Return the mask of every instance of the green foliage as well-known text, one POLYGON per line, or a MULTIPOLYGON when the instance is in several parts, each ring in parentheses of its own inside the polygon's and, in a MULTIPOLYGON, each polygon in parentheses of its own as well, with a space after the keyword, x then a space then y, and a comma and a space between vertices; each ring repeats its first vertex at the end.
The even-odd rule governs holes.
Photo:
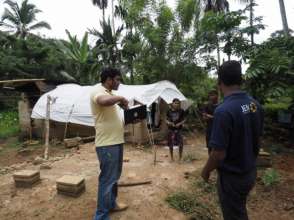
POLYGON ((290 106, 291 98, 289 97, 283 98, 279 100, 268 100, 268 102, 264 105, 264 109, 266 114, 267 115, 273 118, 273 117, 277 117, 277 115, 279 111, 283 111, 288 110, 289 106, 290 106))
POLYGON ((179 2, 178 0, 177 11, 178 15, 183 31, 188 32, 194 20, 196 26, 198 22, 196 21, 199 19, 200 13, 200 2, 197 0, 180 0, 179 2))
POLYGON ((192 215, 193 218, 201 220, 211 220, 214 218, 210 215, 210 211, 209 209, 204 203, 197 200, 197 197, 195 197, 189 193, 185 192, 176 192, 176 193, 169 195, 166 199, 166 201, 171 207, 183 212, 186 214, 192 215))
POLYGON ((57 40, 47 39, 43 39, 40 37, 32 35, 28 35, 26 39, 19 39, 14 36, 7 35, 0 31, 0 79, 2 80, 6 79, 25 78, 44 78, 52 80, 63 81, 74 81, 73 79, 63 75, 59 72, 64 71, 72 72, 72 68, 71 66, 73 63, 66 61, 62 52, 59 50, 57 40))
MULTIPOLYGON (((224 52, 230 58, 234 56, 249 62, 250 66, 246 75, 246 84, 253 95, 263 102, 269 102, 278 98, 283 94, 293 98, 294 91, 293 87, 294 45, 293 37, 285 38, 277 36, 260 45, 250 45, 246 35, 258 33, 264 27, 261 22, 263 18, 257 17, 250 21, 250 27, 241 27, 241 24, 248 20, 246 12, 255 6, 254 2, 243 10, 233 11, 228 10, 228 1, 205 1, 205 14, 201 13, 203 2, 199 0, 179 0, 174 11, 167 5, 166 1, 134 0, 119 0, 115 8, 116 19, 120 19, 124 25, 113 31, 109 19, 101 21, 101 30, 91 29, 90 33, 96 37, 96 43, 93 49, 88 45, 88 34, 86 33, 81 41, 67 31, 68 41, 62 41, 42 38, 28 33, 32 30, 41 27, 50 28, 45 22, 34 23, 36 16, 40 11, 36 6, 25 0, 20 5, 10 0, 5 0, 7 8, 2 17, 2 25, 14 29, 14 36, 0 31, 0 79, 29 78, 43 78, 61 81, 72 82, 76 81, 82 84, 92 84, 98 81, 97 74, 102 66, 114 66, 122 69, 126 82, 140 84, 152 83, 161 80, 169 80, 176 84, 185 95, 197 104, 206 99, 207 91, 215 87, 215 79, 209 77, 208 72, 215 70, 220 63, 220 59, 216 60, 212 55, 213 51, 224 52)), ((93 0, 92 3, 104 11, 108 4, 107 0, 93 0)), ((248 3, 250 1, 242 0, 242 2, 248 3)))
POLYGON ((201 189, 203 192, 208 193, 216 193, 216 185, 214 184, 207 183, 203 181, 195 181, 197 182, 193 182, 193 187, 201 189))
POLYGON ((228 12, 229 10, 229 2, 226 0, 218 0, 214 1, 208 0, 209 1, 205 1, 205 12, 211 12, 215 13, 222 12, 228 12))
MULTIPOLYGON (((183 34, 189 29, 194 30, 191 25, 193 22, 189 21, 186 27, 178 20, 188 8, 187 4, 191 6, 192 3, 183 1, 177 10, 175 16, 171 9, 163 2, 150 2, 147 7, 145 1, 135 1, 126 3, 124 0, 124 4, 126 12, 123 18, 128 28, 128 32, 126 36, 123 40, 123 65, 128 67, 132 81, 138 84, 144 83, 152 83, 161 80, 168 80, 174 82, 181 90, 187 96, 191 98, 200 97, 197 93, 198 86, 201 85, 200 89, 210 87, 205 84, 209 81, 207 71, 197 64, 201 61, 197 57, 197 50, 198 44, 196 38, 183 34), (143 8, 144 3, 146 8, 148 7, 148 14, 143 8), (132 18, 134 12, 137 17, 132 18), (149 14, 155 15, 153 18, 149 14), (184 7, 183 11, 180 7, 184 7), (137 21, 141 21, 138 25, 137 21)), ((197 14, 192 14, 197 12, 198 6, 194 6, 194 12, 188 17, 195 21, 197 14)))
POLYGON ((179 191, 172 193, 167 196, 166 201, 171 207, 183 212, 184 213, 189 216, 189 219, 202 219, 209 220, 216 219, 219 214, 219 211, 217 201, 216 188, 215 184, 210 184, 206 183, 199 179, 198 180, 199 173, 194 173, 190 176, 193 178, 189 178, 190 182, 188 189, 179 191))
POLYGON ((253 50, 251 54, 249 63, 250 65, 247 71, 246 76, 246 81, 247 87, 251 92, 255 96, 262 102, 267 102, 267 98, 278 98, 285 95, 289 94, 293 91, 294 75, 294 37, 285 38, 283 37, 270 38, 270 39, 258 46, 253 50))
POLYGON ((265 186, 268 187, 274 186, 274 185, 279 183, 280 181, 280 177, 278 173, 275 169, 267 169, 262 177, 262 181, 265 186))
POLYGON ((200 31, 199 38, 203 46, 202 52, 210 52, 218 48, 225 53, 228 57, 229 60, 232 54, 233 55, 244 58, 245 55, 249 48, 249 42, 243 35, 245 31, 244 29, 240 28, 241 22, 246 20, 248 18, 244 15, 244 11, 240 10, 224 13, 215 13, 211 11, 206 13, 201 21, 200 26, 200 31))
POLYGON ((2 139, 10 137, 16 135, 19 131, 20 130, 18 120, 18 115, 17 111, 6 111, 4 112, 0 112, 0 139, 2 139))
POLYGON ((96 44, 94 48, 93 49, 93 53, 95 57, 98 57, 98 62, 103 64, 105 66, 119 66, 119 65, 121 61, 121 51, 119 48, 119 42, 121 34, 123 27, 118 28, 113 34, 109 18, 108 21, 104 21, 100 22, 101 27, 103 31, 99 31, 95 29, 89 30, 91 34, 97 38, 96 44))
POLYGON ((10 8, 5 8, 4 14, 3 14, 1 19, 0 26, 2 26, 12 31, 18 36, 22 38, 26 37, 30 31, 38 29, 43 28, 51 29, 50 25, 47 22, 43 21, 38 22, 33 24, 34 21, 35 23, 36 18, 36 14, 41 12, 42 11, 38 9, 37 10, 36 5, 28 3, 28 0, 23 0, 21 5, 20 5, 15 1, 9 0, 5 0, 3 4, 7 4, 10 8))
POLYGON ((88 33, 85 33, 83 38, 81 42, 79 42, 76 36, 72 36, 68 30, 66 30, 69 40, 69 42, 65 41, 59 43, 59 46, 68 60, 70 61, 74 61, 73 65, 75 70, 72 74, 80 83, 85 84, 93 84, 97 82, 98 70, 97 70, 99 66, 97 62, 94 61, 93 53, 92 52, 88 44, 88 33))
POLYGON ((166 200, 170 205, 172 207, 178 210, 182 211, 187 214, 191 214, 193 212, 194 208, 198 206, 198 204, 194 198, 191 198, 191 196, 184 192, 179 192, 172 194, 167 197, 166 200))

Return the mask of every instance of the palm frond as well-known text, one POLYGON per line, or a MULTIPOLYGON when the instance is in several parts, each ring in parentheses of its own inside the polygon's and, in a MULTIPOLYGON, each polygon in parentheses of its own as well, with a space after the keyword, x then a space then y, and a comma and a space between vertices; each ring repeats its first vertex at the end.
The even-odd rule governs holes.
POLYGON ((33 25, 28 28, 29 30, 33 30, 43 28, 49 29, 50 31, 51 27, 48 23, 44 21, 41 21, 33 25))
POLYGON ((22 1, 21 5, 19 6, 16 1, 9 0, 5 0, 4 3, 8 5, 9 9, 6 8, 2 17, 2 22, 6 20, 10 22, 5 22, 5 23, 7 27, 15 29, 16 31, 17 36, 20 36, 24 38, 30 30, 34 30, 40 28, 44 28, 51 29, 50 25, 47 23, 43 21, 32 24, 36 19, 36 14, 42 11, 38 9, 37 10, 36 5, 28 3, 28 0, 26 0, 22 1))
POLYGON ((0 24, 0 28, 2 26, 6 28, 12 29, 16 28, 14 26, 1 21, 0 24))
POLYGON ((92 2, 95 6, 96 5, 101 9, 106 9, 108 6, 108 0, 92 0, 92 2))
POLYGON ((17 25, 20 23, 18 17, 15 16, 11 11, 6 8, 5 9, 5 10, 2 16, 1 20, 3 21, 7 20, 12 23, 12 24, 17 25))

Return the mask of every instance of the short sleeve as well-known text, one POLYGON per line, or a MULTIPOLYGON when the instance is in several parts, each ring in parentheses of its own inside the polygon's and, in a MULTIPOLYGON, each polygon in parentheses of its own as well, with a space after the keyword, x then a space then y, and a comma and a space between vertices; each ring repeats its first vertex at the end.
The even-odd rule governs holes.
POLYGON ((100 96, 103 95, 107 95, 104 91, 100 89, 97 89, 91 93, 90 98, 93 103, 96 103, 96 99, 100 96))
POLYGON ((229 144, 232 131, 232 120, 228 112, 220 111, 216 111, 214 115, 212 130, 211 137, 210 135, 209 147, 210 147, 217 150, 222 150, 227 148, 229 144))

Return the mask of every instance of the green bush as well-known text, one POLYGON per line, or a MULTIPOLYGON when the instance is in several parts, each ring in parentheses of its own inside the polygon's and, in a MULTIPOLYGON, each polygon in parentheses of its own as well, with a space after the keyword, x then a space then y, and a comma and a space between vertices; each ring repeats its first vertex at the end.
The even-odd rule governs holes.
POLYGON ((19 126, 18 113, 15 111, 3 111, 5 112, 0 112, 0 137, 1 139, 9 137, 16 135, 19 131, 20 130, 19 126))
POLYGON ((262 181, 263 183, 266 187, 270 187, 280 182, 280 178, 278 172, 274 169, 267 169, 262 177, 262 181))
POLYGON ((280 111, 287 110, 290 104, 290 102, 273 102, 275 101, 268 103, 264 105, 264 109, 265 113, 266 116, 271 118, 273 119, 277 119, 278 113, 280 111))

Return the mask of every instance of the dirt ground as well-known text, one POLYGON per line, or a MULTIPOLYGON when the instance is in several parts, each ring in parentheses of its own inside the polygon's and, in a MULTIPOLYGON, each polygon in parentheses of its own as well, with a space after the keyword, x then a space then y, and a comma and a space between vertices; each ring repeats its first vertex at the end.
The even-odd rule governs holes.
MULTIPOLYGON (((50 161, 51 169, 41 169, 41 182, 30 189, 20 189, 14 187, 12 176, 14 169, 5 174, 0 175, 0 220, 44 220, 48 219, 61 220, 69 219, 82 220, 88 220, 92 219, 96 206, 98 171, 98 163, 92 143, 81 146, 80 150, 66 150, 60 146, 51 151, 51 156, 58 159, 50 161), (86 181, 86 192, 76 199, 56 194, 56 180, 66 174, 83 176, 86 181)), ((186 139, 184 152, 186 156, 192 154, 196 156, 196 160, 179 163, 175 162, 171 163, 168 157, 168 149, 161 145, 158 146, 157 156, 158 161, 155 167, 153 163, 152 149, 135 148, 130 145, 125 145, 124 157, 130 160, 124 164, 121 181, 128 182, 147 180, 151 180, 153 184, 119 188, 119 200, 126 202, 130 207, 124 212, 111 214, 111 220, 184 220, 188 218, 182 213, 169 207, 165 200, 168 194, 177 190, 187 188, 189 180, 184 178, 184 173, 200 170, 208 156, 204 144, 205 140, 202 134, 196 134, 186 139)), ((280 155, 275 158, 274 165, 282 177, 282 181, 274 188, 267 191, 257 184, 250 197, 248 206, 250 219, 257 220, 294 220, 294 154, 290 155, 280 155)), ((0 154, 0 166, 13 165, 15 169, 40 169, 40 165, 33 165, 32 160, 37 155, 42 155, 42 149, 37 148, 31 152, 23 154, 12 153, 0 154)))

